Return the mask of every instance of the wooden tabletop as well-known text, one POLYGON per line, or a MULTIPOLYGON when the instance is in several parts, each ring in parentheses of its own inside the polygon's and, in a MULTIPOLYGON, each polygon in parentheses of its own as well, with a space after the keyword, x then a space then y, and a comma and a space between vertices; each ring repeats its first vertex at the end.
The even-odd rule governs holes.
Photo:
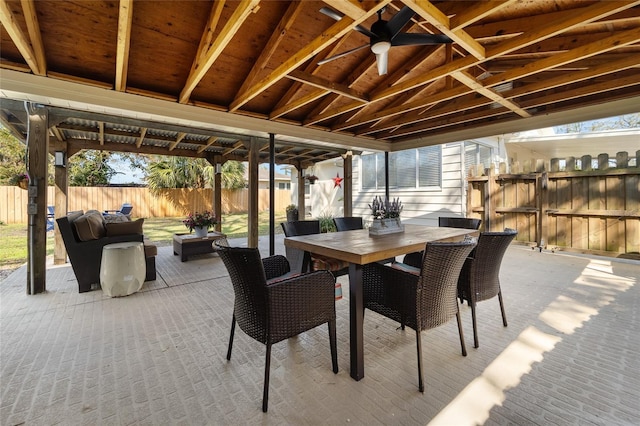
POLYGON ((313 253, 341 259, 353 263, 362 265, 386 259, 407 253, 424 250, 425 246, 428 242, 434 242, 461 241, 466 235, 479 236, 479 231, 467 229, 413 225, 405 224, 405 231, 401 233, 390 234, 377 236, 369 236, 368 229, 317 234, 285 238, 284 242, 285 246, 299 249, 313 253))

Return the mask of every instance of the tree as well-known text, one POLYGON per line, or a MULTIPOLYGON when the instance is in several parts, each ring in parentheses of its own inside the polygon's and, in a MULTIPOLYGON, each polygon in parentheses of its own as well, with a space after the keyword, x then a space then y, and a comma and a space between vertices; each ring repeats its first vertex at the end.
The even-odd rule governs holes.
MULTIPOLYGON (((173 157, 159 156, 150 160, 147 168, 146 181, 149 189, 153 192, 166 188, 200 188, 211 187, 214 185, 215 173, 215 168, 204 159, 196 159, 184 157, 173 157)), ((222 187, 230 189, 244 188, 245 184, 244 173, 244 164, 234 161, 228 161, 222 165, 222 187)))
POLYGON ((116 172, 109 164, 111 153, 107 151, 87 150, 83 150, 68 159, 69 186, 92 186, 107 185, 116 172))
MULTIPOLYGON (((11 185, 11 181, 16 175, 25 173, 27 170, 26 145, 11 134, 9 130, 0 125, 0 185, 11 185)), ((53 166, 50 161, 48 168, 48 182, 50 185, 54 182, 53 166)))
POLYGON ((635 128, 640 128, 640 113, 636 113, 607 118, 600 120, 593 120, 584 122, 572 123, 560 126, 555 126, 554 129, 557 134, 572 133, 585 133, 609 130, 635 128))

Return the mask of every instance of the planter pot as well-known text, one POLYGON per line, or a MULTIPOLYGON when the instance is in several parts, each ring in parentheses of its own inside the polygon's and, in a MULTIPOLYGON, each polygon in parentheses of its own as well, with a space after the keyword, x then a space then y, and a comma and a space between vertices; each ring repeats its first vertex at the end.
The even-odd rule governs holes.
POLYGON ((17 186, 21 188, 22 189, 26 190, 28 187, 28 181, 26 180, 20 180, 22 181, 18 181, 17 186))
POLYGON ((404 232, 404 227, 401 223, 401 218, 390 218, 388 219, 374 219, 372 224, 369 229, 369 235, 382 235, 396 233, 404 232))
POLYGON ((298 211, 297 209, 295 210, 286 212, 287 220, 287 222, 291 222, 299 220, 298 219, 298 211))
POLYGON ((195 227, 194 230, 196 237, 203 238, 207 236, 208 232, 208 228, 206 227, 195 227))

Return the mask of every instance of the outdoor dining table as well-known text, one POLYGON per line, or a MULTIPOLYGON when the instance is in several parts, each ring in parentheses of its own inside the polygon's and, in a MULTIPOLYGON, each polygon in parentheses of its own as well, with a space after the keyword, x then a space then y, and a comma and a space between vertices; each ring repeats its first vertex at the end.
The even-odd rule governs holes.
POLYGON ((284 242, 285 246, 303 250, 307 259, 310 253, 323 255, 349 262, 349 298, 350 320, 350 376, 357 381, 364 378, 363 318, 364 320, 362 273, 362 266, 371 263, 391 258, 408 253, 424 250, 427 243, 432 242, 451 242, 463 240, 466 235, 478 236, 479 232, 475 230, 455 228, 414 225, 406 224, 404 232, 374 236, 370 236, 367 229, 317 234, 285 238, 284 242))

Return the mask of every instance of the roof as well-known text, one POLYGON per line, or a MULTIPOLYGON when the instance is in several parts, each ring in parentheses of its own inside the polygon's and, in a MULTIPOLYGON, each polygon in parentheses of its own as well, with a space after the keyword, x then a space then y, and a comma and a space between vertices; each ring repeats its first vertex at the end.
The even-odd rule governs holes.
POLYGON ((25 133, 23 106, 5 101, 28 99, 54 106, 59 120, 52 134, 52 146, 112 148, 166 154, 246 159, 251 136, 262 144, 261 158, 267 158, 266 142, 270 132, 276 135, 276 162, 292 164, 322 160, 350 150, 398 150, 639 111, 640 100, 640 1, 605 2, 574 0, 476 2, 397 0, 363 1, 143 1, 10 1, 1 2, 0 78, 2 121, 17 133, 25 133), (396 14, 411 18, 398 33, 441 35, 452 43, 392 46, 388 53, 388 72, 380 76, 375 56, 368 47, 372 26, 383 7, 381 18, 391 22, 396 14), (319 65, 319 61, 362 46, 366 47, 319 65))

